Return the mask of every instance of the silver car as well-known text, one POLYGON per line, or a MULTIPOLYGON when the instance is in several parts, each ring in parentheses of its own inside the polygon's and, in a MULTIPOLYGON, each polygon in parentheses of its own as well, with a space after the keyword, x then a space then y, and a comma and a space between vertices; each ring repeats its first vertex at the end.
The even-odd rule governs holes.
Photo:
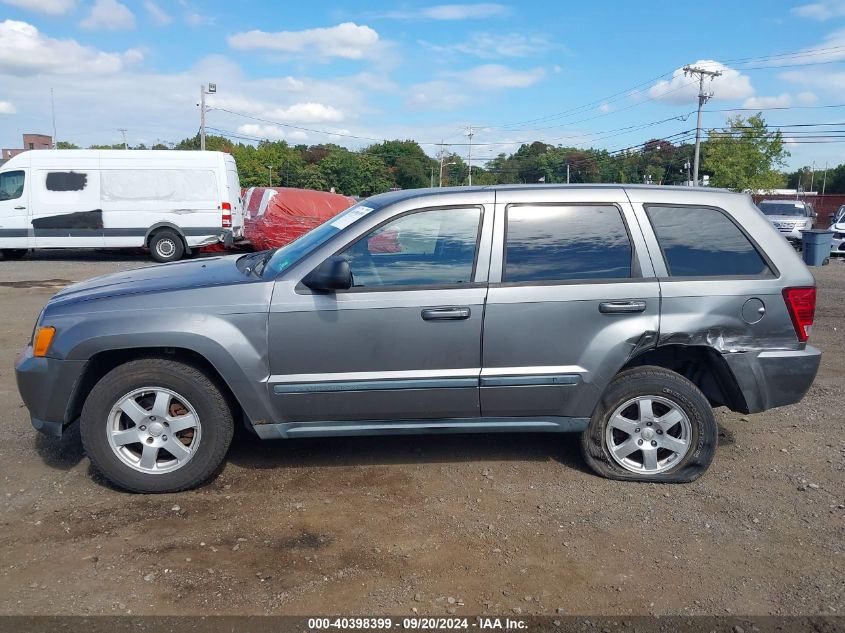
POLYGON ((831 254, 845 255, 845 205, 843 205, 835 213, 831 223, 830 230, 835 232, 832 237, 831 254))
POLYGON ((85 449, 96 469, 122 488, 142 492, 176 491, 198 485, 213 475, 223 462, 237 421, 264 439, 385 434, 494 432, 578 432, 585 460, 598 473, 621 481, 688 482, 703 474, 713 460, 718 438, 713 406, 749 413, 798 402, 809 388, 819 366, 820 352, 806 343, 813 324, 816 290, 808 269, 747 196, 708 189, 611 185, 535 186, 403 190, 366 199, 282 249, 245 255, 193 260, 108 275, 68 287, 49 300, 16 367, 19 388, 36 428, 56 436, 78 419, 85 449))
POLYGON ((797 200, 779 200, 763 200, 757 205, 760 209, 769 219, 775 228, 788 240, 796 245, 800 245, 802 241, 802 231, 813 228, 816 214, 811 205, 805 202, 797 200))

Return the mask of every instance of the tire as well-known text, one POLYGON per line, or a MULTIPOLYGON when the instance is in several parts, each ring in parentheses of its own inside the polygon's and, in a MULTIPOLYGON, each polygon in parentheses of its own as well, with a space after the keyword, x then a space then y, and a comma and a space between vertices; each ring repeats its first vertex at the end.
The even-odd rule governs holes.
POLYGON ((232 439, 234 426, 232 412, 221 390, 202 370, 187 364, 160 358, 152 358, 128 362, 110 371, 95 385, 85 401, 80 420, 80 429, 83 446, 95 469, 115 485, 132 492, 151 493, 175 492, 198 486, 213 476, 221 466, 232 439))
POLYGON ((616 480, 673 483, 693 482, 706 471, 713 459, 718 441, 718 429, 711 406, 701 391, 692 383, 677 373, 656 366, 642 366, 622 372, 615 377, 604 393, 581 437, 582 454, 589 467, 599 475, 616 480))
POLYGON ((151 258, 158 262, 165 263, 180 260, 185 252, 185 245, 180 236, 174 231, 168 229, 156 231, 152 236, 149 243, 151 258))
POLYGON ((3 259, 9 261, 22 259, 28 253, 28 249, 2 249, 2 253, 3 259))

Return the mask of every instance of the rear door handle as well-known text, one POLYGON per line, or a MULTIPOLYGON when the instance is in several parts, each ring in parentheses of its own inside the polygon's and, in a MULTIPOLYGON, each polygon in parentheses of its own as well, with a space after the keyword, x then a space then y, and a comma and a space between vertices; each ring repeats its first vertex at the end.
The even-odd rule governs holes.
POLYGON ((470 307, 444 307, 442 308, 429 308, 421 310, 421 316, 423 320, 464 320, 470 318, 471 312, 470 307))
POLYGON ((617 313, 634 313, 643 312, 646 308, 646 302, 641 300, 631 300, 629 301, 611 301, 601 302, 599 305, 599 312, 604 313, 614 314, 617 313))
POLYGON ((17 206, 13 208, 16 210, 23 210, 27 208, 24 206, 17 206))

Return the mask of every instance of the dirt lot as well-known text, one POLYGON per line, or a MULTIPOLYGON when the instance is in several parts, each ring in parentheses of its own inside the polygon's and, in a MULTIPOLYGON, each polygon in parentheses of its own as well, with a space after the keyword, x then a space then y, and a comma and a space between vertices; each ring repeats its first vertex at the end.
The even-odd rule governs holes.
POLYGON ((54 255, 0 264, 0 610, 4 614, 311 614, 332 612, 346 614, 484 614, 845 614, 845 562, 845 406, 845 263, 837 262, 817 271, 820 299, 812 341, 825 352, 817 381, 802 404, 748 417, 720 410, 721 445, 709 473, 693 485, 665 486, 611 482, 594 476, 581 463, 576 436, 506 435, 334 439, 263 443, 244 435, 237 437, 222 475, 201 489, 176 495, 146 496, 124 494, 93 478, 75 431, 58 441, 34 432, 14 384, 13 360, 28 338, 39 310, 57 287, 98 274, 147 264, 143 258, 83 254, 67 259, 54 255))

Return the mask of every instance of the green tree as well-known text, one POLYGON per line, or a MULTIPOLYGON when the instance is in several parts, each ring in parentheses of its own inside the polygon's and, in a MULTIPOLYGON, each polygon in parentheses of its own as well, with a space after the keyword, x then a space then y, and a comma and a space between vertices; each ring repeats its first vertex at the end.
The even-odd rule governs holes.
POLYGON ((724 129, 711 133, 707 141, 702 144, 702 163, 703 171, 711 175, 710 181, 713 186, 724 187, 736 190, 755 189, 773 189, 785 185, 784 175, 777 169, 784 165, 789 153, 785 148, 780 131, 770 131, 760 113, 745 119, 739 115, 728 119, 727 125, 724 129))
POLYGON ((389 174, 393 181, 394 186, 404 189, 429 187, 432 173, 437 169, 436 162, 425 153, 416 141, 408 140, 403 141, 393 140, 371 145, 365 149, 364 153, 377 157, 387 166, 389 174))
POLYGON ((58 141, 56 144, 56 149, 81 149, 78 145, 65 141, 58 141))

